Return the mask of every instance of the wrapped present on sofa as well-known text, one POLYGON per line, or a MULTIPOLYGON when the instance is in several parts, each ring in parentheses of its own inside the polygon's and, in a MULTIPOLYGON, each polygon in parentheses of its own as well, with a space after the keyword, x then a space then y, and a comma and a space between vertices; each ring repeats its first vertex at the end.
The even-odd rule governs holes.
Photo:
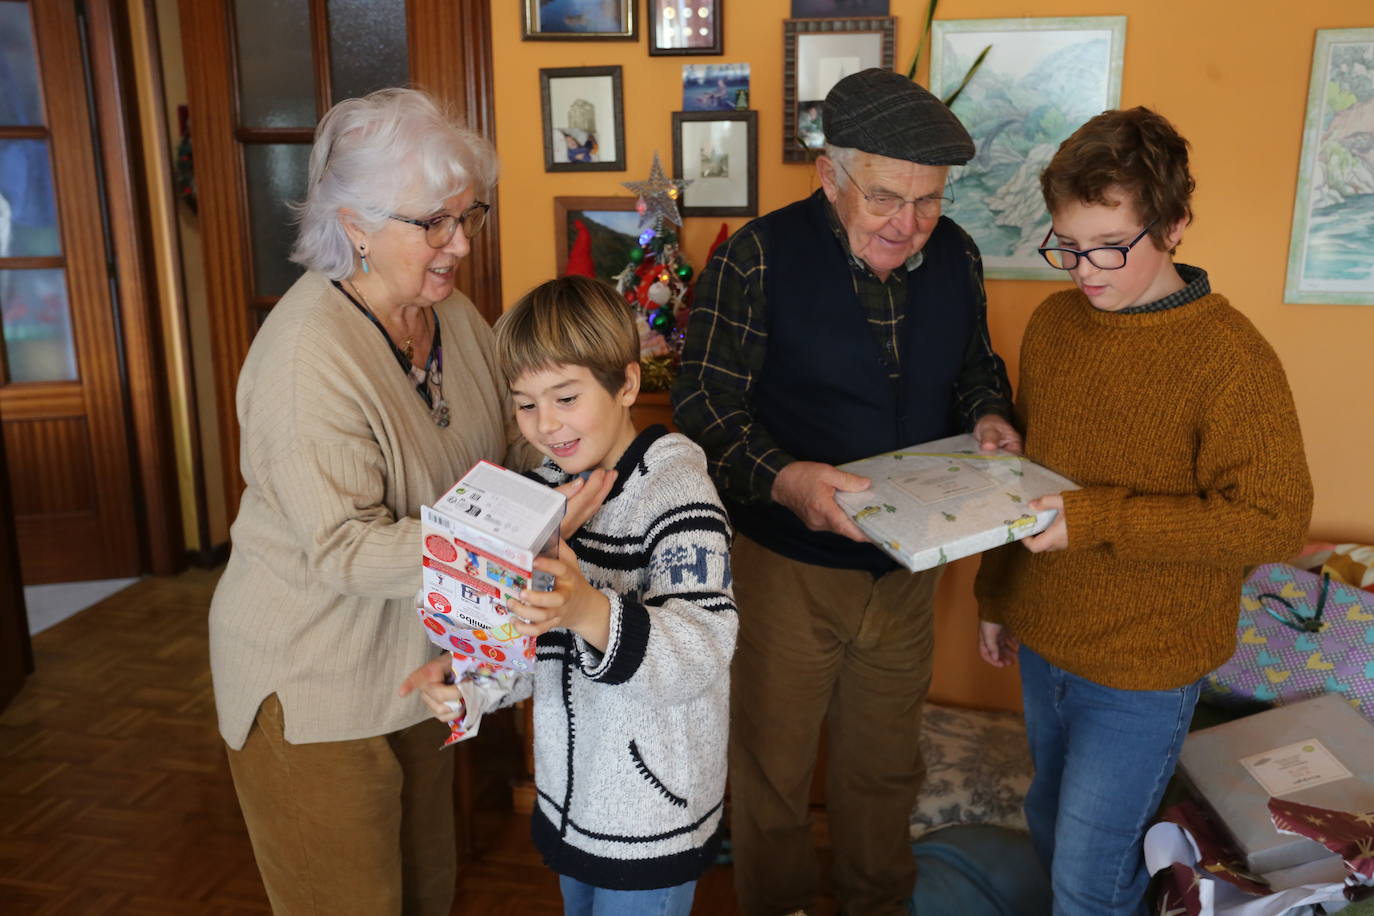
POLYGON ((1240 600, 1236 650, 1231 659, 1204 679, 1202 697, 1221 706, 1246 710, 1288 703, 1328 693, 1340 694, 1374 722, 1374 594, 1286 564, 1266 564, 1257 568, 1244 584, 1240 600))

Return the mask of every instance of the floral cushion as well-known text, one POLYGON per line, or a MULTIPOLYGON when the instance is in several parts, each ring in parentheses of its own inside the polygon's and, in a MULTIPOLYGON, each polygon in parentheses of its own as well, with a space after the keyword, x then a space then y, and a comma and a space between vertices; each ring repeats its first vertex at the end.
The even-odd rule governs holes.
POLYGON ((1022 805, 1033 774, 1023 719, 1018 713, 992 712, 945 707, 926 703, 922 729, 921 747, 927 770, 926 780, 909 821, 913 839, 937 827, 952 824, 990 824, 1023 830, 1027 829, 1022 805))

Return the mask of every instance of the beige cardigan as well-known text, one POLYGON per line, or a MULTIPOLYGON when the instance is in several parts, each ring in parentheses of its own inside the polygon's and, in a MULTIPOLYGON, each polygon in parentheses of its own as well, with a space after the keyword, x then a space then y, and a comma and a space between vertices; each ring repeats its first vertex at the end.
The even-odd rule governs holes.
POLYGON ((221 734, 230 746, 241 749, 261 701, 275 691, 285 711, 285 738, 295 744, 378 736, 415 724, 430 715, 416 695, 399 700, 395 692, 405 675, 435 655, 414 612, 413 597, 421 582, 418 510, 444 492, 480 458, 527 467, 530 455, 523 446, 510 453, 518 437, 495 361, 492 332, 467 299, 457 294, 435 307, 442 329, 444 394, 453 422, 440 430, 373 324, 321 275, 308 272, 295 283, 270 313, 253 343, 238 379, 237 402, 245 492, 231 532, 233 552, 212 601, 209 619, 211 666, 221 734))

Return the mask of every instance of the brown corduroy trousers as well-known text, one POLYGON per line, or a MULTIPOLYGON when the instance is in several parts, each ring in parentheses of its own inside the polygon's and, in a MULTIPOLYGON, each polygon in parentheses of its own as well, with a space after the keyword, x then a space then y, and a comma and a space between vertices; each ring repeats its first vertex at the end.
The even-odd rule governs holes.
POLYGON ((227 749, 231 771, 263 883, 276 916, 303 914, 445 916, 450 912, 456 877, 452 752, 439 750, 448 730, 433 718, 391 734, 364 739, 304 744, 286 743, 282 707, 275 694, 264 700, 242 750, 227 749))
POLYGON ((877 578, 864 571, 833 569, 792 561, 738 534, 731 558, 740 625, 732 672, 730 759, 731 834, 737 895, 742 911, 753 916, 775 916, 815 905, 817 864, 809 826, 809 795, 823 723, 827 730, 826 807, 834 859, 833 890, 844 914, 904 914, 916 877, 907 823, 925 772, 918 745, 921 709, 931 678, 933 655, 932 605, 938 569, 915 574, 899 569, 877 578))

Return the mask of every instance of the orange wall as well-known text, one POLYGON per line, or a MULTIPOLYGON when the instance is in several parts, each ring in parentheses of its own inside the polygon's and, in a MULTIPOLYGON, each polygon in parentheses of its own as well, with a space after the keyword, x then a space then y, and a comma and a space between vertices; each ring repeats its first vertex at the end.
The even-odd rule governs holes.
MULTIPOLYGON (((1368 470, 1374 450, 1374 419, 1368 406, 1374 349, 1374 307, 1282 304, 1282 297, 1306 97, 1316 28, 1374 27, 1369 0, 1257 1, 1246 5, 1190 0, 1041 0, 1033 5, 1002 0, 943 0, 940 19, 1128 15, 1121 104, 1150 106, 1169 116, 1194 145, 1196 223, 1185 238, 1181 259, 1207 267, 1214 285, 1250 317, 1276 348, 1285 365, 1297 401, 1317 495, 1312 531, 1317 537, 1374 543, 1374 490, 1368 470)), ((518 1, 493 2, 497 143, 504 159, 500 196, 505 303, 554 273, 553 196, 629 194, 619 182, 644 178, 656 149, 671 170, 670 111, 679 108, 682 63, 750 61, 752 106, 759 112, 759 189, 761 213, 806 195, 816 186, 811 166, 781 162, 782 25, 790 0, 731 0, 725 6, 725 55, 719 58, 649 57, 643 27, 639 42, 522 42, 518 1), (619 64, 624 70, 626 173, 544 173, 538 68, 619 64)), ((931 696, 976 705, 1015 705, 1014 680, 975 662, 960 646, 971 645, 974 618, 967 595, 973 563, 954 564, 943 586, 936 636, 944 647, 931 696)), ((987 283, 993 339, 1015 378, 1018 343, 1031 310, 1058 285, 1042 281, 992 280, 987 283)), ((925 0, 893 0, 899 69, 909 60, 926 6, 925 0)), ((688 219, 683 235, 687 256, 699 268, 721 219, 688 219)))

